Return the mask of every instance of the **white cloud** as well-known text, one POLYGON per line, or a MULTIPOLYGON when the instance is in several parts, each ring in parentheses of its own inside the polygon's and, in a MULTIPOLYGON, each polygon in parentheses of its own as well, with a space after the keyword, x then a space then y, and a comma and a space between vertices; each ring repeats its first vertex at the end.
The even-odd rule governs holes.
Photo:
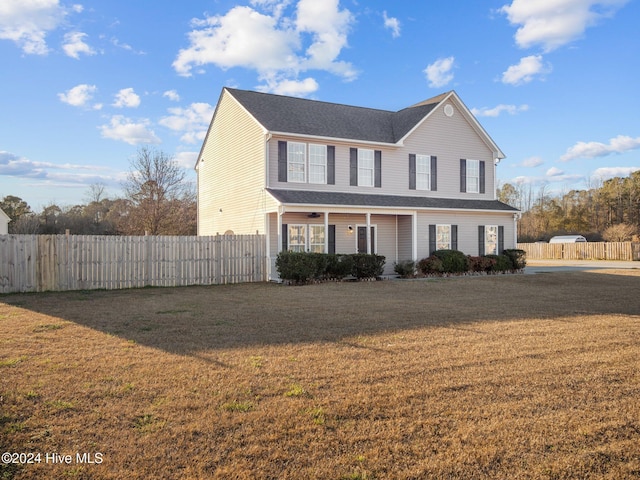
POLYGON ((165 97, 172 101, 176 101, 176 102, 180 100, 180 97, 176 90, 168 90, 170 91, 166 91, 163 93, 163 97, 165 97))
POLYGON ((161 142, 154 132, 148 128, 150 124, 150 120, 144 119, 137 122, 120 115, 114 115, 111 119, 108 125, 103 125, 99 127, 101 131, 103 138, 111 139, 125 142, 131 145, 150 144, 157 144, 161 142))
POLYGON ((319 86, 315 79, 309 77, 303 80, 293 80, 273 78, 262 78, 266 81, 266 85, 256 87, 258 91, 269 92, 281 95, 286 95, 290 96, 303 97, 318 90, 319 86))
POLYGON ((312 33, 314 42, 306 49, 307 56, 302 63, 303 70, 312 69, 327 70, 348 80, 354 80, 357 75, 351 64, 346 62, 336 61, 343 48, 347 46, 347 37, 353 18, 349 10, 339 10, 339 0, 298 0, 297 17, 295 23, 298 35, 302 33, 312 33))
POLYGON ((430 87, 437 88, 444 86, 453 80, 454 76, 451 71, 455 63, 455 58, 452 56, 439 59, 427 66, 424 72, 426 75, 430 87))
POLYGON ((540 55, 533 55, 521 58, 519 64, 511 66, 502 74, 502 82, 506 84, 519 85, 532 81, 536 75, 543 75, 551 72, 551 67, 548 63, 546 66, 543 62, 543 57, 540 55))
MULTIPOLYGON (((98 88, 94 85, 80 84, 68 90, 64 93, 59 93, 58 96, 61 101, 70 105, 78 107, 85 107, 93 98, 93 96, 98 88)), ((97 104, 92 108, 97 109, 101 108, 101 104, 97 104)))
POLYGON ((214 112, 214 107, 207 103, 193 103, 187 108, 171 108, 167 111, 172 114, 163 118, 158 122, 162 125, 174 131, 183 133, 181 141, 185 143, 192 144, 199 142, 203 140, 214 112))
POLYGON ((86 171, 99 171, 106 170, 106 168, 94 165, 60 164, 49 162, 34 161, 27 158, 16 155, 6 151, 0 151, 0 176, 6 176, 27 178, 50 179, 63 176, 76 179, 88 176, 94 176, 97 174, 78 173, 74 173, 75 170, 86 171), (53 173, 57 171, 61 171, 65 173, 53 173))
POLYGON ((47 34, 60 26, 66 14, 65 9, 59 5, 59 0, 1 0, 0 5, 0 39, 10 40, 14 42, 27 54, 46 55, 49 50, 45 40, 47 34))
POLYGON ((630 0, 513 0, 510 5, 503 6, 499 11, 506 14, 510 24, 519 26, 515 36, 518 46, 522 48, 529 48, 540 44, 547 52, 567 44, 581 37, 587 28, 595 25, 600 20, 611 16, 630 0))
POLYGON ((551 168, 547 170, 546 175, 549 177, 556 177, 562 175, 564 175, 564 171, 561 170, 556 167, 551 167, 551 168))
POLYGON ((524 159, 521 164, 522 167, 533 168, 537 167, 543 164, 544 164, 544 160, 539 157, 534 156, 524 159))
POLYGON ((507 113, 510 115, 514 115, 520 112, 528 111, 529 106, 525 104, 518 106, 514 105, 500 104, 495 107, 491 108, 484 107, 480 109, 473 108, 471 111, 474 116, 483 117, 498 117, 502 112, 507 113))
POLYGON ((386 10, 383 13, 384 24, 385 28, 391 30, 393 38, 398 38, 400 35, 400 23, 398 19, 394 17, 388 17, 386 10))
POLYGON ((95 55, 96 53, 94 49, 84 42, 84 38, 88 35, 81 32, 72 32, 65 34, 64 39, 63 49, 67 55, 78 60, 81 52, 87 55, 95 55))
POLYGON ((190 76, 193 67, 213 64, 223 69, 242 67, 254 69, 260 72, 272 70, 293 69, 296 63, 294 50, 297 46, 298 39, 293 30, 278 29, 276 19, 270 16, 261 14, 247 6, 233 7, 225 16, 208 17, 204 20, 194 20, 193 25, 198 27, 189 33, 190 48, 180 50, 173 66, 180 75, 190 76))
POLYGON ((578 142, 573 146, 569 148, 565 154, 560 157, 560 162, 566 162, 578 158, 590 158, 603 157, 612 154, 618 154, 633 150, 640 149, 640 137, 633 138, 628 136, 620 135, 611 139, 608 144, 597 142, 578 142))
MULTIPOLYGON (((224 70, 235 67, 240 67, 255 70, 260 80, 266 83, 260 88, 270 90, 281 87, 282 82, 297 82, 299 73, 311 70, 329 71, 347 80, 353 80, 358 74, 350 63, 337 60, 340 53, 347 45, 347 37, 353 18, 349 10, 339 10, 338 0, 299 0, 294 11, 286 17, 285 10, 289 1, 255 0, 250 4, 267 12, 263 13, 248 6, 236 6, 223 15, 213 16, 192 20, 193 29, 188 35, 190 47, 180 50, 173 64, 176 73, 186 76, 192 75, 194 68, 214 65, 224 70)), ((309 79, 302 81, 303 90, 310 87, 309 79)))
POLYGON ((120 108, 128 107, 129 108, 135 108, 139 106, 141 102, 140 97, 135 93, 133 88, 127 88, 125 89, 121 89, 115 96, 115 100, 113 104, 111 104, 115 107, 120 108))
POLYGON ((630 175, 634 172, 640 170, 640 167, 604 167, 596 169, 592 174, 591 177, 597 179, 605 180, 610 179, 616 177, 626 177, 630 175))
POLYGON ((197 151, 189 152, 178 152, 175 156, 176 163, 184 168, 188 168, 191 169, 195 166, 199 152, 197 151))

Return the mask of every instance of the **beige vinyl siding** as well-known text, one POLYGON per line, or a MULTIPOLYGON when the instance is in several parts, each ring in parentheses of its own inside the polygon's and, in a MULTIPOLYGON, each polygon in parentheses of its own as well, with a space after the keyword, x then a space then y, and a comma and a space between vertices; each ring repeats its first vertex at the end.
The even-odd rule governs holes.
POLYGON ((429 246, 428 225, 433 224, 441 224, 458 225, 458 249, 468 255, 479 255, 478 248, 478 225, 495 225, 504 227, 504 249, 515 248, 514 237, 514 222, 512 213, 471 212, 423 212, 418 213, 418 259, 424 258, 429 255, 429 246))
POLYGON ((206 140, 198 167, 198 185, 199 193, 198 216, 198 234, 203 235, 223 234, 228 231, 239 234, 265 233, 264 219, 265 211, 274 206, 274 202, 264 190, 265 182, 265 134, 262 128, 225 90, 223 94, 206 140))
POLYGON ((447 198, 494 199, 494 174, 495 168, 493 154, 491 150, 453 102, 454 112, 453 117, 447 117, 441 108, 436 109, 413 133, 406 138, 403 147, 370 145, 329 140, 305 139, 298 137, 274 136, 269 143, 269 184, 270 188, 365 193, 447 198), (336 148, 335 185, 286 182, 278 182, 278 140, 334 145, 336 148), (350 186, 349 151, 351 147, 382 150, 382 188, 350 186), (437 156, 437 191, 409 190, 409 172, 408 155, 411 153, 437 156), (461 158, 485 161, 485 194, 460 193, 460 162, 461 158))
POLYGON ((413 224, 413 216, 397 216, 398 226, 398 261, 412 260, 413 224))

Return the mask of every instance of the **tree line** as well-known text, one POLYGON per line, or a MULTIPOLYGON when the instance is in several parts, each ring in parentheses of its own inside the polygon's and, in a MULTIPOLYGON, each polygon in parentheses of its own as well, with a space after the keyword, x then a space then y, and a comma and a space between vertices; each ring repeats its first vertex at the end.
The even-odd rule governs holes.
POLYGON ((104 184, 92 184, 88 190, 85 204, 63 207, 53 203, 43 208, 41 212, 34 212, 24 200, 17 196, 7 195, 0 202, 0 207, 11 219, 8 233, 21 234, 62 234, 67 233, 81 235, 195 235, 197 231, 196 216, 196 195, 194 186, 185 180, 185 172, 172 157, 162 152, 145 147, 138 150, 136 157, 130 163, 130 169, 122 185, 124 196, 120 198, 109 198, 104 184))
POLYGON ((552 236, 567 234, 581 234, 591 241, 639 241, 640 227, 640 170, 627 177, 617 177, 588 186, 586 189, 566 191, 552 195, 546 186, 542 186, 536 191, 533 186, 505 184, 498 189, 498 199, 521 210, 522 215, 518 223, 518 242, 525 243, 549 240, 552 236))

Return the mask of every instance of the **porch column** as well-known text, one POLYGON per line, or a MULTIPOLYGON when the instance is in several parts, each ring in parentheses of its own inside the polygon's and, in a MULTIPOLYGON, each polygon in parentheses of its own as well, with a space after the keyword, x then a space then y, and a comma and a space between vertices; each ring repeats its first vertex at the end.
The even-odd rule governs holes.
POLYGON ((325 234, 324 249, 324 253, 327 254, 329 253, 329 212, 325 210, 324 215, 324 230, 325 234))
POLYGON ((415 263, 418 259, 418 252, 417 254, 418 244, 418 216, 417 212, 413 212, 412 215, 412 258, 415 263))
POLYGON ((371 214, 367 212, 366 215, 366 243, 367 247, 366 251, 368 255, 369 254, 373 253, 371 250, 371 214))
POLYGON ((277 245, 277 253, 281 253, 283 245, 282 230, 282 216, 283 212, 281 208, 279 208, 277 214, 277 240, 278 238, 277 245))

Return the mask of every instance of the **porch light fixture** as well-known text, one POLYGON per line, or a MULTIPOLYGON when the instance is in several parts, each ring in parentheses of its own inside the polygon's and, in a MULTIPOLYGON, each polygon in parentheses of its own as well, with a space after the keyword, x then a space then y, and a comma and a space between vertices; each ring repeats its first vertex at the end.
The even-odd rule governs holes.
POLYGON ((353 235, 353 229, 352 225, 348 225, 347 233, 351 235, 352 233, 353 235))

